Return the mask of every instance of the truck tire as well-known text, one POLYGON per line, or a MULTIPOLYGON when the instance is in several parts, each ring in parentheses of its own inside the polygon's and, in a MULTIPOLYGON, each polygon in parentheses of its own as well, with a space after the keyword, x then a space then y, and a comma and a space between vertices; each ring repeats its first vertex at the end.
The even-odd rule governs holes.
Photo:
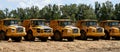
POLYGON ((4 40, 5 38, 5 33, 6 32, 2 31, 0 33, 0 40, 4 40))
POLYGON ((60 32, 55 32, 53 36, 55 41, 61 41, 62 39, 60 32))
POLYGON ((5 33, 4 37, 4 41, 5 39, 6 41, 10 39, 8 38, 10 37, 6 36, 6 33, 8 30, 5 32, 3 33, 5 33))
POLYGON ((9 37, 5 36, 4 40, 7 40, 5 41, 9 40, 9 37))
POLYGON ((54 40, 54 36, 51 36, 51 40, 54 40))
POLYGON ((80 32, 81 34, 80 39, 85 40, 87 40, 86 32, 82 31, 80 32))
POLYGON ((27 41, 34 41, 35 39, 35 38, 32 33, 32 31, 28 31, 26 36, 24 36, 24 39, 27 41))
POLYGON ((110 36, 108 32, 105 32, 104 40, 105 39, 106 40, 110 40, 110 36))

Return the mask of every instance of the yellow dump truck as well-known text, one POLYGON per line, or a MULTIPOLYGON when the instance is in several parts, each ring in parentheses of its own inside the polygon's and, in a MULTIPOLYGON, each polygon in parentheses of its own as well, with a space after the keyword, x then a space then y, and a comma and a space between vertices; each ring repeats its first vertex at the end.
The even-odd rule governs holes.
POLYGON ((69 41, 74 41, 74 38, 78 36, 80 36, 80 29, 72 25, 72 20, 68 19, 60 19, 56 20, 51 20, 50 23, 50 27, 54 28, 53 29, 54 35, 53 34, 52 39, 56 41, 60 41, 64 38, 68 40, 69 41))
POLYGON ((100 24, 101 27, 105 28, 105 36, 102 38, 109 40, 110 38, 111 37, 116 39, 120 39, 120 30, 119 21, 115 20, 103 20, 105 21, 101 21, 100 24))
POLYGON ((19 41, 17 42, 21 41, 22 37, 26 35, 25 28, 24 27, 19 25, 18 22, 19 20, 18 19, 8 18, 6 19, 1 19, 0 22, 0 38, 3 40, 8 40, 10 38, 15 41, 19 41))
POLYGON ((80 33, 81 33, 80 39, 85 40, 87 40, 87 38, 92 38, 94 40, 99 40, 99 38, 105 35, 104 30, 104 28, 98 26, 97 24, 97 20, 91 20, 85 19, 87 20, 79 20, 76 22, 76 26, 81 29, 80 33))
POLYGON ((30 20, 25 20, 23 21, 23 25, 26 29, 27 34, 24 38, 25 40, 30 41, 34 41, 36 36, 37 39, 38 38, 42 41, 47 41, 48 37, 51 37, 53 34, 53 29, 46 25, 46 23, 45 19, 28 19, 30 20))

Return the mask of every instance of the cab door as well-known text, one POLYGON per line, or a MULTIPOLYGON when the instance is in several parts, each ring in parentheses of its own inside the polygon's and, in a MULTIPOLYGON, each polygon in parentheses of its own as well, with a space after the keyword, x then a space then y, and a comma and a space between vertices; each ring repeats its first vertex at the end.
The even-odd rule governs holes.
POLYGON ((3 22, 4 21, 0 20, 0 30, 2 30, 3 26, 3 22))

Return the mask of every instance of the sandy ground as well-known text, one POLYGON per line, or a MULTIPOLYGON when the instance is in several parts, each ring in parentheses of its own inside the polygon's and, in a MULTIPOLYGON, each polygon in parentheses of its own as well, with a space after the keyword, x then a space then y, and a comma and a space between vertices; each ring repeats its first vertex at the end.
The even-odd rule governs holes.
POLYGON ((60 41, 62 42, 56 41, 52 41, 48 40, 47 42, 43 42, 37 41, 33 42, 25 41, 19 42, 15 42, 1 41, 0 44, 0 52, 120 52, 120 41, 118 40, 103 40, 95 41, 87 40, 89 41, 75 40, 74 42, 60 41))

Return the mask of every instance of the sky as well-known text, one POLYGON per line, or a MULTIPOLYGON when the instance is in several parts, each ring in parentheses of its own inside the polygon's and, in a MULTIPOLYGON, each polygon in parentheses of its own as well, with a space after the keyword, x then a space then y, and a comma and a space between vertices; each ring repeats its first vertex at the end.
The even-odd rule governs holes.
POLYGON ((49 4, 53 4, 62 5, 69 4, 67 5, 72 4, 85 4, 89 5, 90 3, 94 8, 94 3, 97 1, 100 3, 106 2, 107 1, 111 1, 114 5, 118 3, 120 3, 120 0, 4 0, 0 0, 0 10, 4 10, 6 8, 11 9, 9 10, 16 9, 19 7, 20 8, 24 8, 33 6, 37 6, 41 9, 45 6, 49 4))

